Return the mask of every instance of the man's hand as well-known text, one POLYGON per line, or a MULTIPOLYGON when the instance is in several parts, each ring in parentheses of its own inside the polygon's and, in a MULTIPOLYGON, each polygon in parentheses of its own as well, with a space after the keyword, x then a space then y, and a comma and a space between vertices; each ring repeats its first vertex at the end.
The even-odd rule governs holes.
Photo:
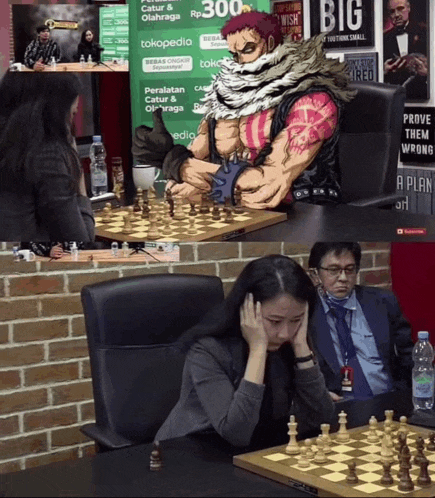
POLYGON ((333 392, 329 391, 329 394, 332 400, 335 402, 339 401, 343 399, 343 397, 342 397, 337 394, 333 392))
POLYGON ((153 118, 154 128, 143 125, 136 128, 133 138, 132 154, 137 159, 144 164, 156 167, 161 169, 166 154, 174 147, 174 143, 172 137, 165 127, 162 117, 162 109, 159 108, 153 112, 153 118))
POLYGON ((427 58, 423 56, 415 56, 413 61, 413 65, 414 69, 419 76, 427 77, 428 73, 428 69, 427 58))
POLYGON ((392 59, 387 59, 384 63, 384 73, 386 74, 392 72, 396 72, 406 67, 407 62, 406 57, 398 57, 400 58, 392 59))
POLYGON ((61 245, 59 244, 51 248, 50 253, 50 258, 56 259, 60 259, 63 255, 63 249, 61 245))
POLYGON ((183 163, 180 169, 180 174, 182 181, 189 184, 193 187, 202 191, 210 192, 212 180, 211 176, 217 172, 220 166, 216 164, 203 161, 194 158, 190 158, 183 163))
POLYGON ((45 69, 45 65, 42 58, 40 58, 34 65, 33 69, 36 71, 44 71, 45 69))
POLYGON ((169 180, 166 185, 166 190, 170 191, 174 197, 180 197, 186 199, 191 202, 199 203, 201 199, 201 195, 204 191, 196 188, 189 184, 185 182, 179 184, 172 180, 169 180))

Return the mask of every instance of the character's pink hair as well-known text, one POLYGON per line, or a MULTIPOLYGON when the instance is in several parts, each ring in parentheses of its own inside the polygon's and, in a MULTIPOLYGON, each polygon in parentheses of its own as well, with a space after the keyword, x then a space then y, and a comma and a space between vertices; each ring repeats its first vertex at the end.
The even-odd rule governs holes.
POLYGON ((252 11, 237 15, 229 20, 227 22, 221 30, 222 37, 226 39, 228 35, 247 29, 256 31, 260 35, 263 40, 267 41, 270 35, 273 37, 276 46, 282 43, 283 37, 281 31, 281 25, 279 19, 273 15, 257 11, 252 11))

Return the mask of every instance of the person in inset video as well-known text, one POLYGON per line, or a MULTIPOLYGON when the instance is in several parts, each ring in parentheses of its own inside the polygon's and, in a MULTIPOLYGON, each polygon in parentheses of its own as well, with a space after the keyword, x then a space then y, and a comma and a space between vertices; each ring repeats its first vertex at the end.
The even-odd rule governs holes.
POLYGON ((344 64, 326 57, 322 50, 323 36, 300 42, 282 38, 279 18, 266 13, 255 11, 245 11, 229 20, 220 32, 227 41, 232 59, 224 59, 203 100, 203 117, 196 137, 188 148, 174 143, 162 120, 160 108, 153 113, 154 128, 143 125, 136 128, 133 140, 132 154, 141 163, 162 169, 164 178, 168 180, 167 188, 174 196, 189 198, 205 193, 222 203, 228 198, 234 202, 236 188, 241 192, 241 205, 256 209, 274 208, 281 204, 291 204, 293 200, 303 200, 314 203, 340 202, 341 198, 336 148, 338 138, 341 109, 355 94, 347 87, 350 81, 344 64))
POLYGON ((72 130, 74 116, 78 109, 79 95, 81 88, 77 75, 70 73, 30 73, 7 72, 0 84, 0 241, 49 242, 77 241, 90 242, 94 240, 94 219, 90 200, 87 195, 82 167, 77 153, 72 130))
POLYGON ((82 55, 83 55, 87 63, 90 55, 93 62, 100 62, 102 48, 95 40, 95 36, 93 31, 89 29, 83 31, 81 36, 81 40, 78 45, 77 56, 79 61, 82 55))
POLYGON ((358 243, 336 242, 318 242, 312 247, 309 258, 309 266, 312 279, 317 288, 317 300, 310 322, 310 327, 313 343, 326 384, 334 401, 338 401, 341 396, 364 399, 396 389, 410 387, 411 381, 413 343, 409 324, 403 315, 395 295, 391 291, 381 288, 356 285, 361 259, 361 248, 358 243))
POLYGON ((36 71, 43 71, 48 63, 52 61, 53 56, 58 63, 60 59, 60 50, 59 46, 55 41, 50 39, 50 30, 47 26, 43 25, 36 28, 37 38, 34 40, 27 46, 24 57, 24 63, 26 67, 33 69, 36 71))
POLYGON ((427 26, 424 22, 417 22, 416 17, 411 0, 387 0, 387 12, 390 29, 384 33, 384 82, 405 86, 407 98, 424 100, 428 98, 427 26))

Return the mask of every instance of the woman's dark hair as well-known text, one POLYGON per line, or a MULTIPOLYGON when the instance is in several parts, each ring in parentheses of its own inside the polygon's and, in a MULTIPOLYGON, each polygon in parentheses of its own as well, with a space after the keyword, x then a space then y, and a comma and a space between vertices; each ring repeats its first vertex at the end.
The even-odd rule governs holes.
POLYGON ((48 74, 34 73, 30 74, 7 71, 0 83, 0 184, 3 188, 19 190, 24 180, 31 180, 33 172, 29 170, 29 161, 36 152, 45 144, 55 144, 59 151, 65 155, 70 169, 72 185, 77 190, 80 173, 80 162, 72 144, 73 142, 69 121, 71 107, 81 90, 80 81, 74 73, 54 73, 48 74))
POLYGON ((269 255, 252 261, 246 265, 234 284, 232 289, 222 304, 213 309, 202 321, 184 334, 180 339, 180 343, 187 346, 200 337, 205 336, 241 335, 240 322, 240 309, 248 293, 253 294, 255 302, 264 302, 283 294, 288 294, 298 301, 309 304, 309 309, 312 313, 315 301, 315 289, 311 280, 302 267, 291 258, 280 255, 269 255))
POLYGON ((91 29, 87 29, 83 31, 81 37, 81 43, 89 45, 95 42, 95 34, 91 29), (93 38, 91 42, 88 42, 86 39, 86 34, 89 31, 93 34, 93 38))
POLYGON ((321 262, 325 255, 331 252, 337 256, 339 256, 345 252, 350 252, 354 257, 356 266, 359 270, 361 259, 361 248, 359 244, 355 242, 316 242, 311 250, 308 263, 310 268, 319 269, 321 262))

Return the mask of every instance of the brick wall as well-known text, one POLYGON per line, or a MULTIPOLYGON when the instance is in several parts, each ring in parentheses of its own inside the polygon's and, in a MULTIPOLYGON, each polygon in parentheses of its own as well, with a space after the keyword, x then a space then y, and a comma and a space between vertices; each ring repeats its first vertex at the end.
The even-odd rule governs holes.
MULTIPOLYGON (((310 246, 281 243, 229 243, 180 244, 180 263, 127 264, 90 262, 84 263, 35 262, 27 263, 14 263, 9 245, 0 242, 0 473, 15 471, 56 461, 76 458, 93 453, 93 443, 79 432, 80 426, 94 419, 90 370, 80 298, 82 285, 123 277, 152 273, 194 273, 219 276, 223 281, 226 292, 230 289, 233 281, 248 261, 273 252, 294 257, 306 269, 310 246)), ((389 265, 390 245, 386 243, 367 243, 363 245, 362 269, 358 278, 360 284, 391 287, 389 265)))

